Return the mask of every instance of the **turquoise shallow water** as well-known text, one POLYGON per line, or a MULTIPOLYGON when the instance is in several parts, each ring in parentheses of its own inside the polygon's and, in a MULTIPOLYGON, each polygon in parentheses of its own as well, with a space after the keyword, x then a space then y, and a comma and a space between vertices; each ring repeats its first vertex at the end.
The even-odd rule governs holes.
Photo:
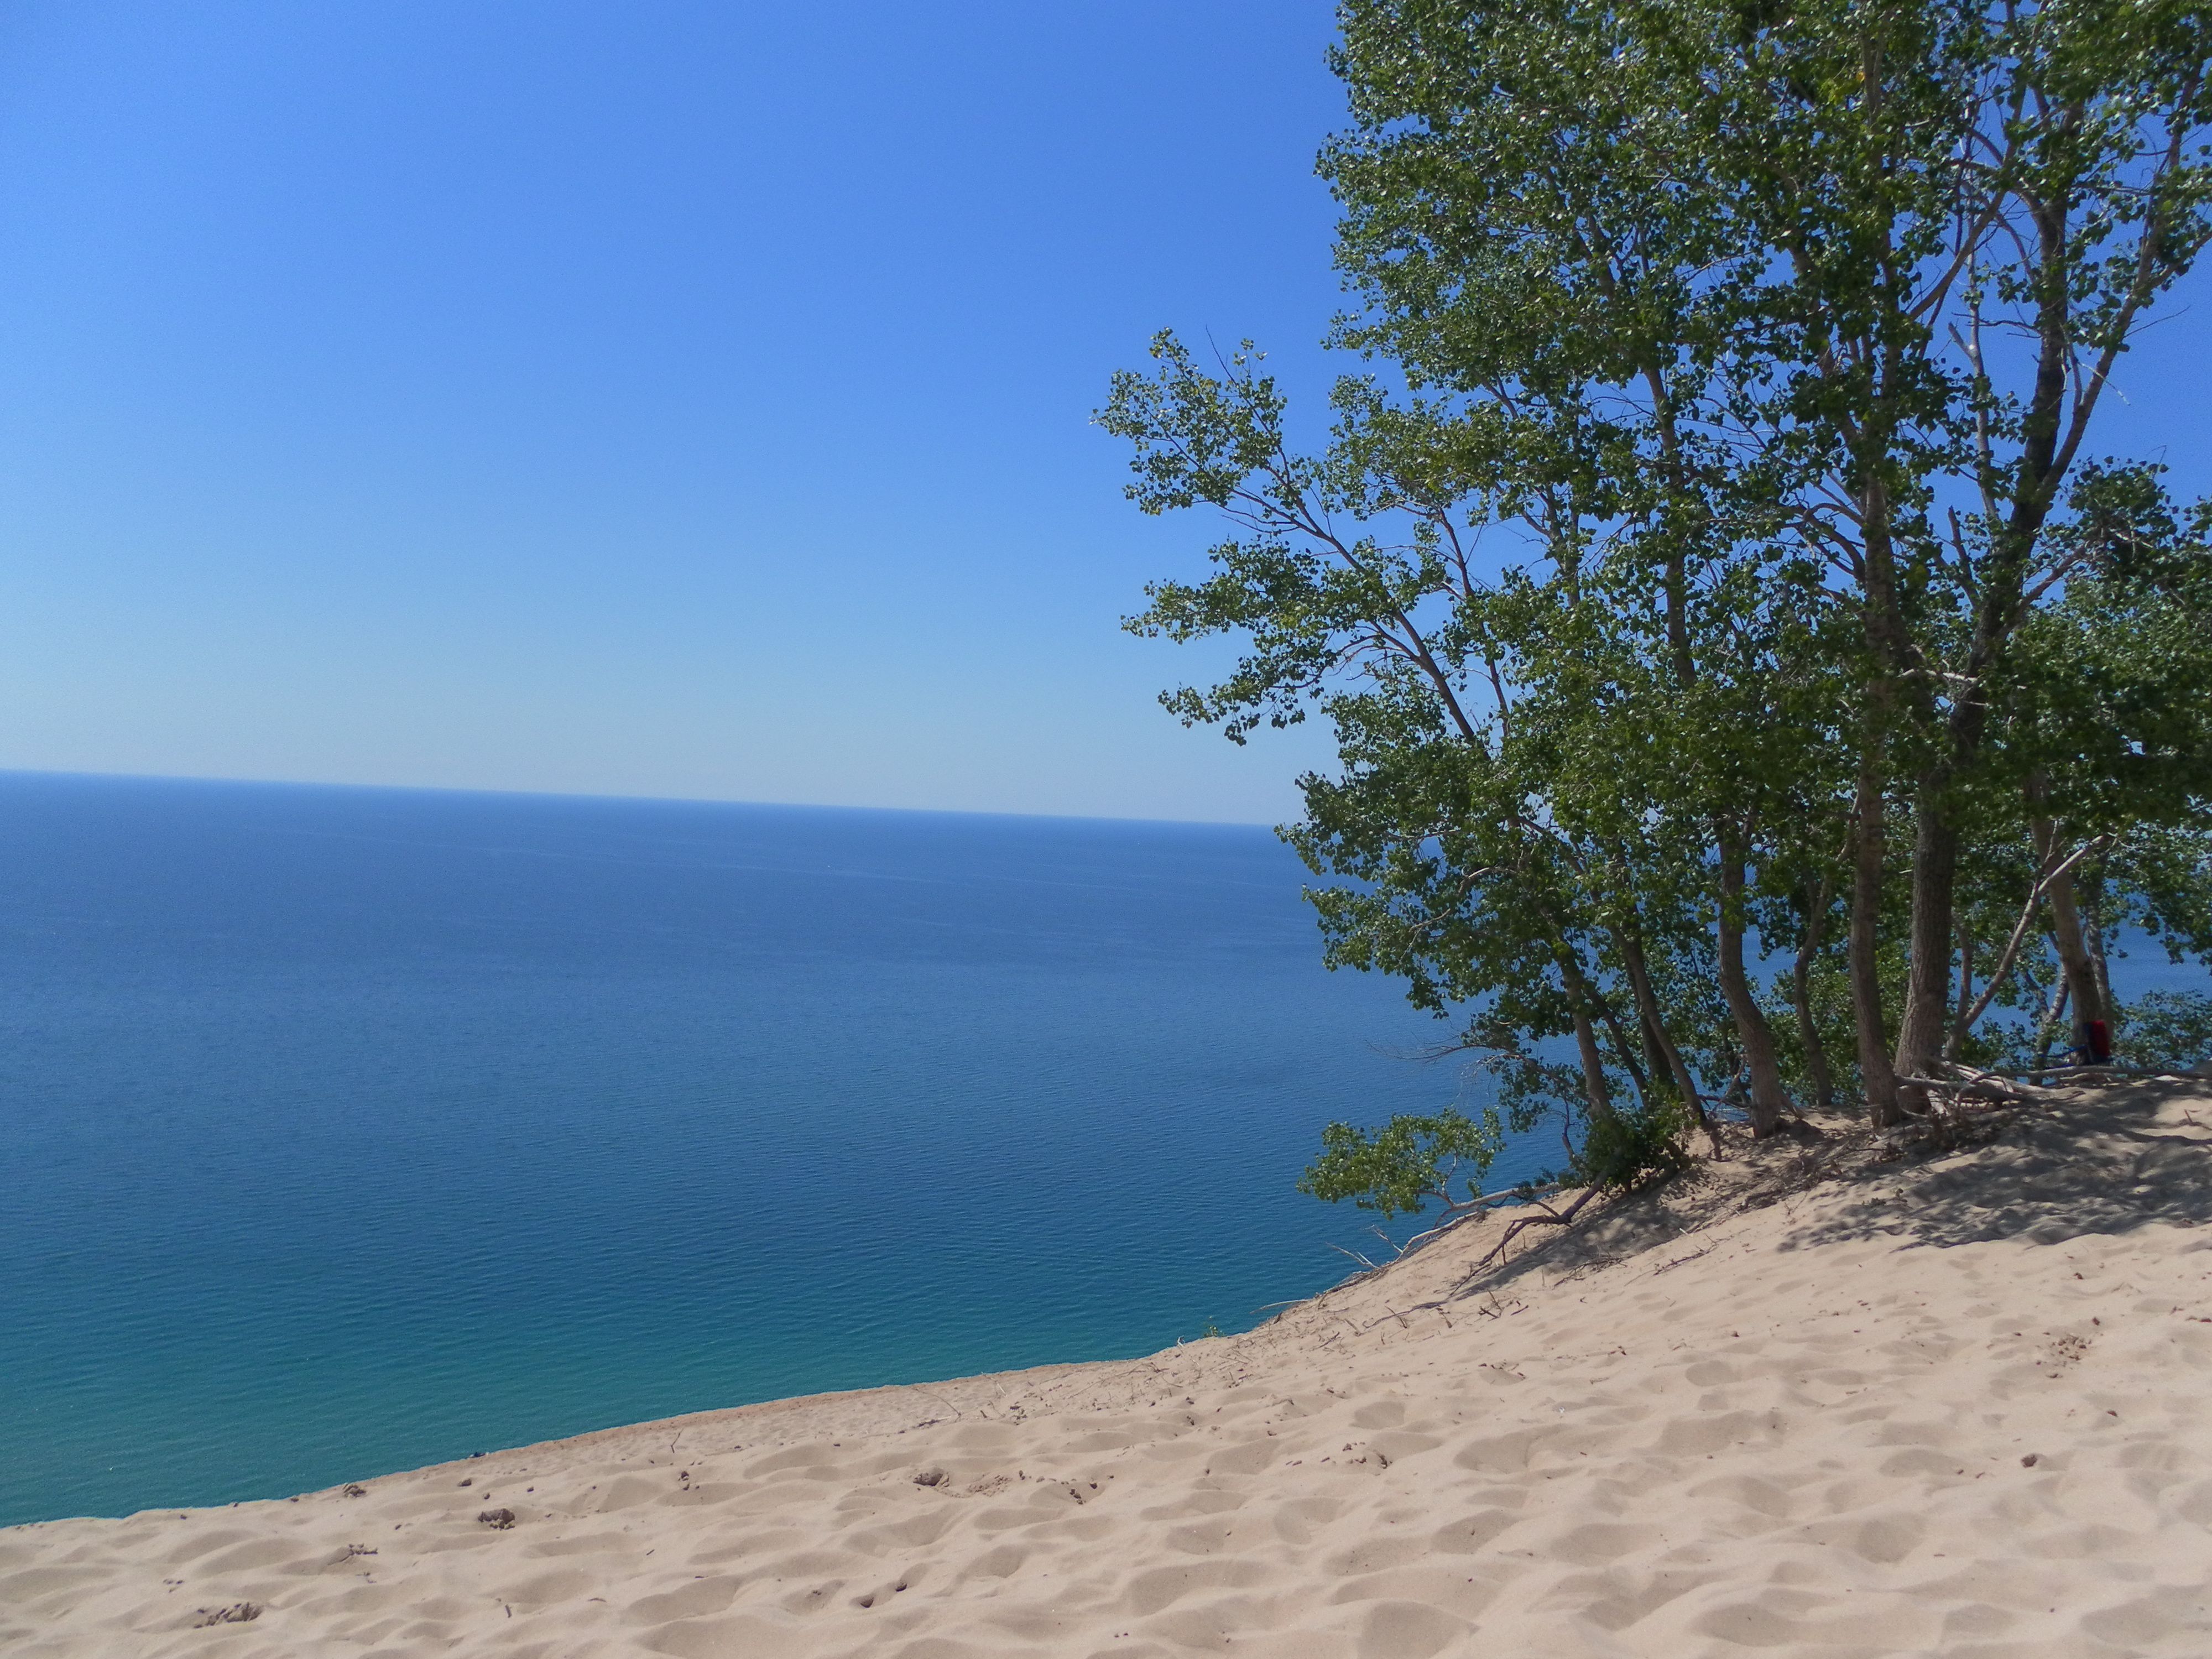
POLYGON ((1291 1189, 1325 1120, 1434 1106, 1461 1092, 1459 1071, 1403 1057, 1439 1035, 1384 982, 1323 972, 1297 862, 1263 830, 0 775, 0 1522, 269 1496, 591 1428, 787 1395, 1149 1351, 1332 1282, 1362 1223, 1291 1189))

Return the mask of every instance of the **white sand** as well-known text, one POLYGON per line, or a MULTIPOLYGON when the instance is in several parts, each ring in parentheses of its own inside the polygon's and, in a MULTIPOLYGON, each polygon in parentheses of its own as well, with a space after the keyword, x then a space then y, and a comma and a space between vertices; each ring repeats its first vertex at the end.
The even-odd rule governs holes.
POLYGON ((2212 1096, 2154 1084, 2023 1115, 1986 1147, 1882 1162, 1863 1134, 1746 1152, 1706 1178, 1631 1204, 1470 1286, 1459 1282, 1498 1231, 1494 1219, 1250 1333, 1127 1363, 1066 1367, 700 1414, 263 1504, 41 1524, 0 1532, 0 1650, 19 1659, 169 1655, 884 1656, 1056 1655, 1565 1656, 2212 1654, 2212 1096), (204 1614, 245 1603, 258 1617, 198 1628, 204 1614))

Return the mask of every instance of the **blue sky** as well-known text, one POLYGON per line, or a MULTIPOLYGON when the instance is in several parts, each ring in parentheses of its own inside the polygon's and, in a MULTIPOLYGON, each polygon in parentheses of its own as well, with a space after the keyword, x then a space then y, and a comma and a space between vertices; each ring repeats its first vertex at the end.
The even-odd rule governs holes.
POLYGON ((1159 325, 1260 336, 1321 374, 1316 341, 1336 303, 1328 199, 1310 159, 1341 107, 1324 65, 1325 3, 809 5, 492 3, 85 4, 13 4, 0 43, 0 766, 1239 820, 1282 817, 1310 740, 1235 749, 1174 725, 1152 694, 1196 661, 1117 631, 1147 577, 1192 568, 1212 526, 1146 521, 1119 498, 1125 457, 1088 416, 1159 325))
MULTIPOLYGON (((1118 632, 1147 577, 1197 568, 1212 524, 1144 520, 1120 499, 1125 456, 1087 417, 1156 327, 1261 339, 1291 386, 1317 402, 1329 369, 1315 343, 1340 300, 1328 257, 1332 212, 1310 159, 1342 107, 1322 60, 1331 9, 1318 0, 783 5, 397 0, 126 5, 16 3, 0 14, 0 766, 1248 821, 1286 816, 1295 772, 1325 757, 1313 731, 1234 748, 1174 725, 1152 695, 1207 659, 1118 632)), ((2104 437, 2110 447, 2166 450, 2184 486, 2203 489, 2212 331, 2191 310, 2130 360, 2104 437)))

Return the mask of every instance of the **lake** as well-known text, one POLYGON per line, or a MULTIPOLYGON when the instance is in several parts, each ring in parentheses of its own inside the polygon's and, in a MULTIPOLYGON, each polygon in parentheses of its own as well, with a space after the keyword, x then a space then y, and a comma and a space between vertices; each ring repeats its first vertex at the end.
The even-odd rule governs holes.
POLYGON ((1231 1331, 1344 1275, 1366 1218, 1295 1193, 1322 1124, 1482 1098, 1458 1065, 1413 1057, 1446 1029, 1408 1010, 1390 982, 1324 970, 1300 865, 1267 830, 1253 828, 16 775, 0 783, 0 1522, 272 1496, 602 1426, 791 1395, 1148 1352, 1214 1328, 1231 1331))

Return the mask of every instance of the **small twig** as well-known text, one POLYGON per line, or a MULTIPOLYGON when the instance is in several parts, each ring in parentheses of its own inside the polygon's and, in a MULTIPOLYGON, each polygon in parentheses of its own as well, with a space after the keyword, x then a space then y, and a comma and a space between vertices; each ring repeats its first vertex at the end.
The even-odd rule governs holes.
POLYGON ((1358 1251, 1332 1243, 1328 1247, 1359 1264, 1364 1274, 1380 1272, 1380 1266, 1358 1251))

